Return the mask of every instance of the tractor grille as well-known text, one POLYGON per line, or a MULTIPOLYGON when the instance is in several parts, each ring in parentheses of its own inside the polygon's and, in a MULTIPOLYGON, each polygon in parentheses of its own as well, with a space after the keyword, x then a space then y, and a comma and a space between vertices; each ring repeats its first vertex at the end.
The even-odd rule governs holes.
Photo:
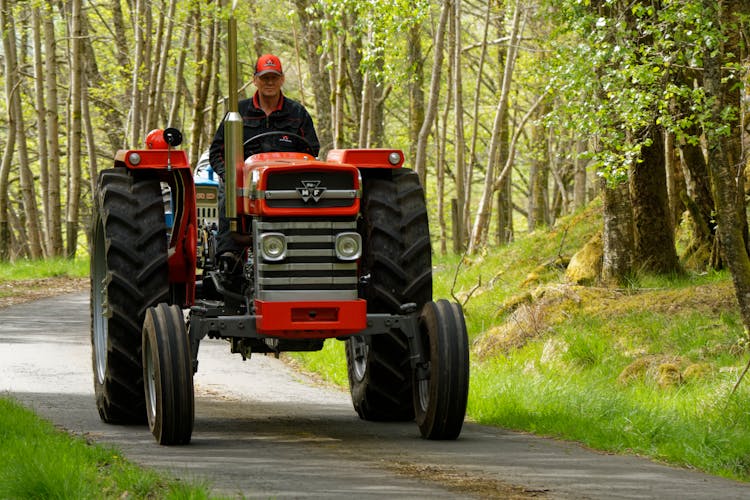
POLYGON ((196 204, 198 221, 210 225, 214 224, 218 226, 218 188, 213 185, 196 185, 196 204))
POLYGON ((262 195, 265 199, 268 206, 272 208, 320 208, 351 207, 359 196, 359 192, 355 188, 355 179, 356 171, 347 169, 336 171, 317 171, 311 170, 288 172, 272 172, 267 175, 266 188, 262 195))
POLYGON ((356 261, 342 261, 337 258, 334 247, 337 233, 356 231, 356 220, 275 220, 271 221, 259 220, 254 223, 254 240, 256 244, 255 253, 257 260, 255 279, 258 299, 272 301, 355 300, 358 296, 358 266, 356 261), (268 262, 264 260, 259 245, 263 233, 280 233, 285 236, 287 245, 286 257, 280 262, 268 262))

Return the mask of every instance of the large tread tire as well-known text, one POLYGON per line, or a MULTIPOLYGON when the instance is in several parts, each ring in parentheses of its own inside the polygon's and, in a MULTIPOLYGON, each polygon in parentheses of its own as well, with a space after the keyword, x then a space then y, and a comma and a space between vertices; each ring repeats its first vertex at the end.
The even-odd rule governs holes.
POLYGON ((428 379, 414 381, 414 402, 416 418, 422 437, 433 440, 456 440, 460 434, 465 416, 469 387, 469 356, 468 339, 463 312, 458 304, 442 300, 427 303, 422 310, 419 322, 419 337, 427 365, 428 379))
POLYGON ((163 200, 159 180, 145 175, 136 177, 125 168, 113 168, 100 172, 95 197, 92 230, 91 273, 91 324, 92 358, 96 403, 101 419, 106 423, 141 424, 146 422, 141 346, 141 330, 146 308, 167 300, 169 293, 166 230, 163 200))
POLYGON ((147 310, 142 333, 144 390, 149 427, 156 441, 162 445, 184 445, 190 442, 194 421, 194 391, 191 349, 184 318, 181 309, 175 305, 170 306, 163 303, 147 310))
MULTIPOLYGON (((368 302, 368 313, 401 314, 401 305, 415 302, 418 308, 432 299, 431 251, 427 213, 424 194, 417 175, 410 170, 396 170, 390 178, 373 178, 365 181, 362 205, 362 220, 361 233, 364 239, 364 249, 362 261, 363 274, 370 276, 369 283, 362 295, 368 302)), ((364 337, 354 337, 347 341, 346 352, 351 395, 354 408, 362 419, 376 421, 410 421, 415 418, 412 397, 412 374, 409 344, 402 332, 391 332, 386 334, 364 337)))

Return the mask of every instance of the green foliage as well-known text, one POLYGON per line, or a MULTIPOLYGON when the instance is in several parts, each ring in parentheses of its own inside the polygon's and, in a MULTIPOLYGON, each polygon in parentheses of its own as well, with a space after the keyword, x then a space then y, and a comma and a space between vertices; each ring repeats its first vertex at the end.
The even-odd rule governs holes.
POLYGON ((13 499, 39 498, 50 499, 151 498, 193 498, 197 499, 208 498, 207 487, 187 484, 164 478, 154 472, 146 471, 127 462, 116 449, 90 444, 80 438, 71 437, 57 430, 49 423, 38 418, 31 412, 12 400, 0 398, 0 462, 3 466, 0 470, 0 498, 13 499))
MULTIPOLYGON (((576 1, 551 2, 548 15, 562 21, 555 35, 558 44, 553 45, 553 55, 547 62, 551 85, 556 90, 558 105, 547 117, 549 123, 574 133, 595 137, 598 142, 597 151, 590 155, 601 175, 613 182, 624 180, 627 171, 639 158, 641 147, 648 145, 644 128, 659 124, 676 134, 678 139, 696 144, 698 140, 695 127, 731 134, 724 123, 714 123, 708 120, 714 97, 708 97, 699 82, 705 51, 718 50, 726 31, 705 21, 704 2, 694 1, 684 2, 666 2, 655 8, 651 3, 637 2, 627 5, 608 2, 594 6, 576 1)), ((728 103, 723 110, 723 116, 737 115, 739 103, 728 103)), ((727 77, 740 81, 738 70, 728 67, 727 77)))
MULTIPOLYGON (((335 33, 340 37, 361 38, 362 44, 360 48, 361 56, 360 69, 362 73, 369 72, 379 81, 386 83, 395 83, 407 81, 411 75, 409 68, 404 65, 405 39, 403 35, 413 26, 418 26, 426 19, 430 11, 430 2, 426 0, 379 0, 371 2, 363 2, 356 0, 325 0, 317 3, 309 9, 319 9, 324 21, 325 28, 335 33)), ((323 50, 334 51, 327 40, 323 50)))

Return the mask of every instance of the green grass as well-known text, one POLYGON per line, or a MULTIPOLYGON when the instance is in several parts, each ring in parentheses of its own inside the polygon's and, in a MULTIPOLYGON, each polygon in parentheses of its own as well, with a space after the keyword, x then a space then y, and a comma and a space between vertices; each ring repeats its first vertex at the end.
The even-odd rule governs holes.
POLYGON ((0 263, 0 282, 4 281, 27 280, 56 277, 60 277, 83 278, 89 276, 89 264, 88 255, 71 260, 69 259, 59 258, 44 260, 20 260, 13 263, 0 263))
MULTIPOLYGON (((750 378, 744 380, 735 394, 729 396, 750 355, 736 305, 730 276, 725 272, 689 272, 668 277, 636 274, 622 290, 570 285, 564 279, 564 263, 601 227, 596 204, 548 229, 520 237, 513 244, 475 256, 434 256, 434 297, 456 299, 463 304, 472 345, 471 384, 467 414, 470 419, 480 423, 577 441, 596 449, 648 456, 654 459, 750 482, 750 378)), ((328 341, 322 352, 293 355, 304 366, 345 387, 346 365, 341 342, 328 341)))
POLYGON ((10 399, 0 398, 0 464, 0 499, 26 499, 30 498, 49 499, 152 498, 183 499, 203 499, 209 497, 207 488, 201 485, 187 484, 138 467, 125 460, 116 449, 88 443, 80 438, 70 436, 57 430, 49 423, 36 417, 33 413, 10 399))

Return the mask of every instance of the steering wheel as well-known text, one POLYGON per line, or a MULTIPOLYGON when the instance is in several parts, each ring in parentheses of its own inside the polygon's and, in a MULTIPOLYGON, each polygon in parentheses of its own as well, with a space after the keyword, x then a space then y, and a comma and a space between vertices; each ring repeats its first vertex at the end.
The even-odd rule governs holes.
POLYGON ((314 156, 311 145, 306 139, 299 135, 294 133, 282 131, 271 131, 254 136, 243 143, 245 157, 260 153, 271 152, 296 152, 308 154, 314 156))

